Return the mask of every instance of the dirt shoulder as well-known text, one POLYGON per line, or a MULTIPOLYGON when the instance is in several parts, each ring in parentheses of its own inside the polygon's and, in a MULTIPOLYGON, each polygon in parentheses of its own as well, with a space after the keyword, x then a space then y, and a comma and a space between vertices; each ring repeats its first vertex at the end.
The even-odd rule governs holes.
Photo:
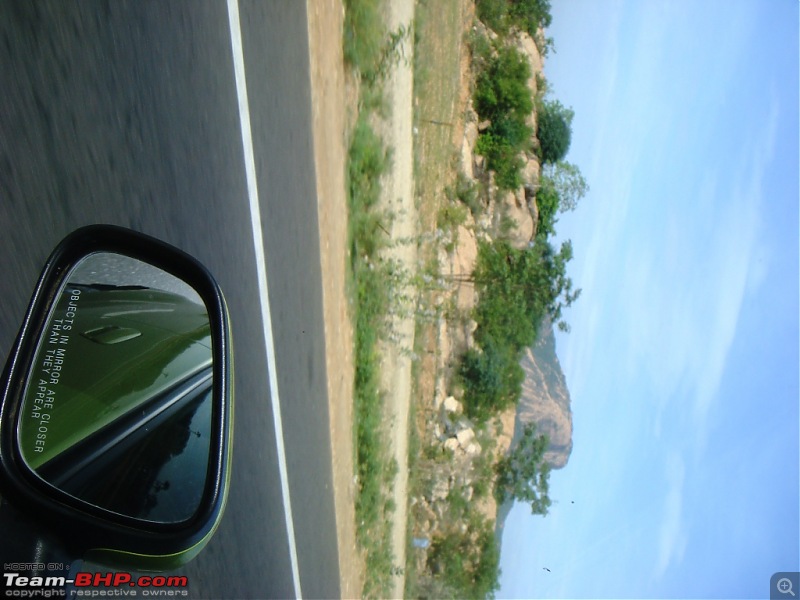
POLYGON ((347 207, 345 185, 346 152, 345 135, 345 81, 342 48, 343 7, 341 0, 307 0, 308 27, 310 55, 315 164, 321 256, 326 361, 336 521, 339 559, 341 597, 357 598, 362 595, 363 563, 356 545, 355 526, 355 500, 353 446, 353 335, 347 303, 346 286, 347 239, 347 207))
MULTIPOLYGON (((392 151, 392 163, 383 180, 381 203, 383 208, 392 215, 390 237, 393 243, 386 251, 384 259, 395 260, 410 272, 416 272, 416 244, 397 242, 417 238, 418 217, 414 199, 413 146, 413 36, 407 36, 402 43, 401 54, 404 58, 394 65, 384 87, 390 118, 380 124, 379 129, 385 144, 392 151)), ((404 567, 406 562, 406 543, 408 488, 408 458, 409 410, 412 387, 412 366, 410 352, 414 345, 415 320, 412 315, 392 315, 390 324, 394 341, 381 347, 382 363, 382 388, 385 392, 387 420, 391 425, 391 449, 398 468, 392 493, 394 505, 391 547, 395 566, 404 567)), ((414 0, 396 0, 388 6, 387 25, 388 31, 397 31, 401 27, 408 29, 414 24, 414 0)), ((395 571, 392 583, 391 598, 402 598, 405 584, 403 570, 395 571)), ((413 298, 416 292, 410 284, 396 292, 413 298)))

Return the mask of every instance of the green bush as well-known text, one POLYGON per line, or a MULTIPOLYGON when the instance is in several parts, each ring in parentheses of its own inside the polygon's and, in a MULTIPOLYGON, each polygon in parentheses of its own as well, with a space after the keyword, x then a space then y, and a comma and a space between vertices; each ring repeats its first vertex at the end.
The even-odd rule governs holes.
POLYGON ((482 118, 494 121, 499 118, 508 115, 523 119, 532 112, 533 106, 530 90, 527 86, 527 82, 531 75, 530 65, 524 56, 514 46, 505 46, 500 48, 497 55, 490 60, 486 69, 480 73, 477 80, 475 98, 475 109, 482 118))
POLYGON ((344 58, 346 62, 363 73, 371 72, 379 62, 385 38, 385 28, 381 11, 381 0, 346 0, 343 30, 344 41, 343 46, 344 58))
POLYGON ((535 38, 539 27, 547 28, 551 25, 552 19, 550 12, 550 0, 512 0, 509 5, 508 11, 508 15, 513 24, 535 38))
POLYGON ((550 26, 552 19, 550 12, 550 0, 477 0, 476 7, 478 18, 491 29, 501 35, 507 34, 512 26, 527 32, 534 37, 539 26, 546 28, 550 26))
POLYGON ((463 356, 459 371, 465 390, 464 399, 466 411, 469 416, 481 422, 485 421, 493 414, 503 410, 515 402, 519 397, 524 374, 519 364, 519 355, 511 346, 485 340, 482 351, 470 349, 463 356))
POLYGON ((499 588, 499 564, 500 552, 494 532, 489 523, 478 517, 470 522, 466 532, 453 531, 433 541, 428 557, 428 565, 432 572, 439 575, 451 594, 456 598, 482 599, 493 596, 499 588))
POLYGON ((455 186, 447 189, 448 198, 459 201, 465 205, 476 219, 483 213, 483 206, 480 199, 478 187, 475 182, 467 177, 464 173, 459 171, 456 181, 455 186))
POLYGON ((571 129, 574 111, 563 106, 559 100, 553 101, 542 101, 537 116, 537 136, 540 146, 541 158, 543 163, 555 163, 565 158, 570 146, 572 133, 571 129))
POLYGON ((393 505, 385 490, 391 488, 396 466, 385 443, 384 409, 379 377, 380 367, 377 346, 379 337, 384 330, 388 308, 391 275, 387 267, 376 261, 376 254, 387 242, 382 223, 386 216, 378 207, 381 175, 388 166, 389 158, 381 139, 370 127, 367 113, 361 112, 353 132, 348 154, 347 188, 348 194, 351 292, 354 297, 354 426, 356 430, 355 455, 359 487, 355 502, 358 541, 366 557, 366 568, 363 592, 365 596, 382 596, 388 594, 392 556, 387 515, 393 505))
POLYGON ((502 240, 480 243, 474 279, 479 301, 472 314, 478 325, 473 338, 480 349, 471 349, 463 357, 458 371, 464 387, 465 406, 470 416, 481 422, 518 399, 523 376, 519 363, 523 349, 530 346, 535 342, 541 322, 547 317, 559 321, 563 305, 569 306, 578 296, 581 290, 572 293, 572 282, 566 275, 566 264, 572 257, 571 242, 565 242, 557 254, 544 236, 538 235, 532 247, 517 250, 502 240))
POLYGON ((484 348, 489 341, 507 343, 516 353, 533 344, 536 338, 539 323, 545 315, 547 278, 541 259, 541 247, 519 249, 511 247, 506 241, 498 240, 491 244, 480 242, 474 278, 480 300, 473 313, 478 326, 475 335, 476 342, 484 348))
POLYGON ((538 214, 537 235, 549 236, 554 234, 560 202, 559 196, 556 190, 552 186, 546 185, 542 185, 536 192, 536 202, 538 210, 538 214))
POLYGON ((402 42, 411 35, 411 29, 403 26, 392 32, 387 32, 383 18, 383 2, 379 0, 346 0, 343 30, 343 51, 345 62, 357 69, 362 80, 371 86, 386 75, 390 66, 402 58, 400 50, 402 42))
POLYGON ((440 208, 438 213, 437 222, 438 227, 443 230, 447 229, 454 230, 465 223, 467 218, 467 206, 460 204, 454 204, 446 201, 440 208))
POLYGON ((509 27, 508 2, 505 0, 477 0, 476 5, 476 13, 479 19, 488 27, 498 34, 507 34, 509 27))
POLYGON ((489 38, 481 32, 477 30, 472 30, 467 37, 467 42, 472 54, 472 62, 475 69, 480 71, 488 64, 492 57, 493 49, 493 45, 489 38))
POLYGON ((380 177, 388 166, 389 159, 380 137, 371 129, 366 116, 360 116, 353 133, 348 156, 348 188, 350 240, 352 245, 351 260, 355 261, 364 256, 373 256, 383 242, 381 226, 382 216, 374 209, 380 197, 380 177))
POLYGON ((530 75, 530 66, 521 53, 513 47, 502 47, 478 77, 474 98, 476 110, 481 119, 490 119, 490 128, 479 136, 476 151, 487 158, 487 167, 496 172, 496 183, 500 189, 515 189, 521 185, 521 171, 523 164, 520 154, 530 149, 533 131, 525 122, 532 111, 533 105, 527 82, 530 75))
POLYGON ((499 189, 514 190, 522 184, 521 171, 524 165, 517 149, 515 149, 507 139, 488 133, 484 133, 479 136, 476 146, 476 152, 486 158, 488 168, 495 171, 495 182, 499 189))
POLYGON ((496 465, 495 470, 497 475, 495 495, 500 504, 509 499, 529 504, 533 514, 546 515, 551 504, 549 496, 549 476, 551 469, 544 457, 549 445, 549 438, 545 435, 536 436, 536 424, 527 424, 522 439, 508 455, 500 459, 496 465))

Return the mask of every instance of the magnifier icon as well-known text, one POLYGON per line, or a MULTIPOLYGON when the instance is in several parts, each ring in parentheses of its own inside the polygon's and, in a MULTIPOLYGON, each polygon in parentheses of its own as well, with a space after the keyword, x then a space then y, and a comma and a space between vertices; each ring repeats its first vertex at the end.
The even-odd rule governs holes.
POLYGON ((777 588, 780 593, 785 594, 789 594, 795 598, 795 594, 792 590, 792 583, 790 579, 786 578, 781 578, 777 583, 777 588))

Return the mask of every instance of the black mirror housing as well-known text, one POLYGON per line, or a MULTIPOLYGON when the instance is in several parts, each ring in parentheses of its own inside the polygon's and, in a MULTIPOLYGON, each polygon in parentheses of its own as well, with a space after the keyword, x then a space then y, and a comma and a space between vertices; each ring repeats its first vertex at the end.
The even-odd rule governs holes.
POLYGON ((154 238, 116 226, 96 225, 77 230, 62 241, 47 260, 0 380, 0 494, 56 534, 75 557, 137 570, 169 570, 188 562, 205 547, 220 522, 229 485, 233 425, 232 358, 229 317, 222 291, 208 271, 191 256, 154 238), (63 354, 52 379, 41 374, 55 364, 48 344, 54 344, 67 315, 74 317, 80 300, 80 320, 69 319, 69 367, 63 354), (159 284, 161 280, 177 281, 185 292, 159 284), (118 265, 143 265, 146 276, 118 265))

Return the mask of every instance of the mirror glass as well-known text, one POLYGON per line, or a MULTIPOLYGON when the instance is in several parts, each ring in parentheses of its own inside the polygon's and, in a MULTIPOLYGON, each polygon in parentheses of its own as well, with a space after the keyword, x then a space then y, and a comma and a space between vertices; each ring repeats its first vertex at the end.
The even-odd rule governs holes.
POLYGON ((18 423, 19 450, 26 464, 45 481, 79 499, 120 514, 153 522, 172 523, 189 520, 199 507, 208 471, 212 413, 212 347, 208 312, 198 294, 183 281, 147 263, 117 254, 94 252, 74 267, 57 295, 42 332, 29 376, 18 423))

